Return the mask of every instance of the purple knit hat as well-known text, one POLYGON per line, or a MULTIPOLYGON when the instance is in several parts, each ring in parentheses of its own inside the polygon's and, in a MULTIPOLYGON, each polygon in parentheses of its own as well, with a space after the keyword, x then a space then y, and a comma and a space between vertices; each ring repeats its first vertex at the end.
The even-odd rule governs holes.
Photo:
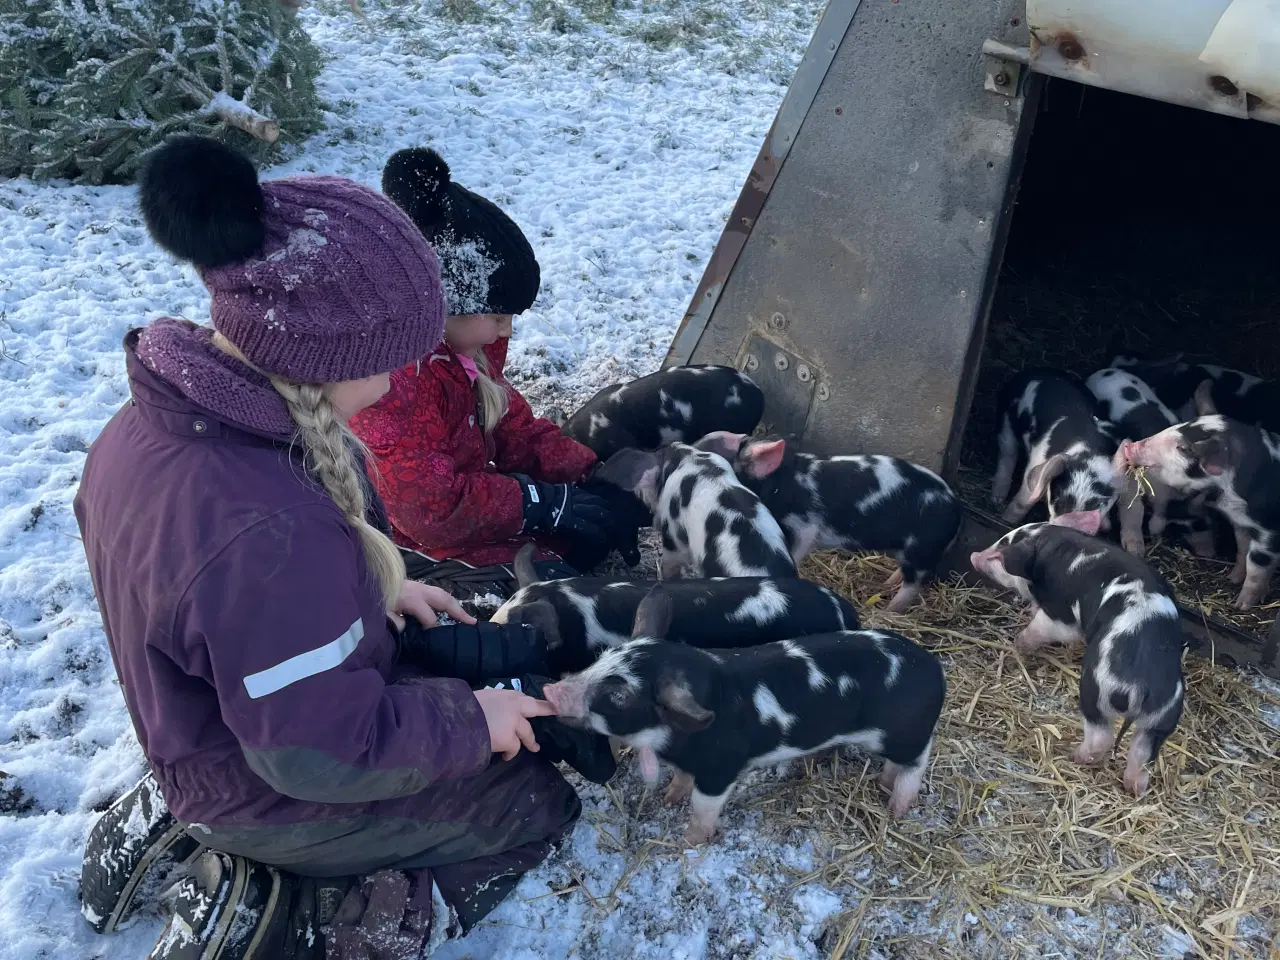
POLYGON ((379 193, 347 179, 327 176, 297 176, 260 183, 248 159, 220 142, 204 137, 182 136, 171 139, 148 155, 138 175, 140 204, 149 232, 159 245, 195 265, 212 298, 211 323, 259 369, 297 381, 319 383, 352 380, 394 370, 428 354, 442 339, 445 310, 437 258, 409 217, 379 193))

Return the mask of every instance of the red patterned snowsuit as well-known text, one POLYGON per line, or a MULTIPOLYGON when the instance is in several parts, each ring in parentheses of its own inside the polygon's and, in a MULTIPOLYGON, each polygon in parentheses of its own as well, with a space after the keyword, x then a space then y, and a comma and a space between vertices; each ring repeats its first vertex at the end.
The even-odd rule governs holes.
MULTIPOLYGON (((504 337, 484 349, 491 376, 510 390, 510 409, 491 433, 485 434, 478 423, 477 394, 453 351, 445 344, 417 363, 391 373, 391 391, 377 404, 354 417, 350 425, 373 453, 372 480, 385 503, 397 543, 436 560, 455 559, 476 567, 510 563, 521 545, 535 538, 518 536, 523 522, 521 485, 504 474, 521 473, 545 482, 577 482, 596 461, 595 455, 547 420, 535 417, 527 401, 502 377, 509 342, 504 337)), ((539 537, 538 560, 560 557, 560 550, 552 539, 539 537)))

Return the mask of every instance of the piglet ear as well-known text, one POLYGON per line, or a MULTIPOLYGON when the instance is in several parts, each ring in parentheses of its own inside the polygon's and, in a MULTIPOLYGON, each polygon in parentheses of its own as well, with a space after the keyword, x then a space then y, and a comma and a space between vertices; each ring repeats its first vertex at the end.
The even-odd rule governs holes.
POLYGON ((1002 554, 1003 564, 1006 572, 1013 576, 1028 580, 1032 579, 1032 568, 1034 561, 1036 545, 1034 539, 1028 538, 1017 542, 1003 549, 1002 554))
POLYGON ((642 494, 646 489, 655 487, 659 466, 659 460, 656 453, 632 448, 626 448, 617 452, 596 471, 594 478, 614 485, 633 493, 642 494))
POLYGON ((1029 472, 1025 481, 1030 490, 1030 502, 1034 504, 1043 498, 1050 482, 1062 472, 1066 464, 1065 457, 1061 454, 1055 454, 1029 472))
POLYGON ((657 694, 658 707, 657 712, 663 723, 681 732, 692 733, 706 729, 715 720, 715 713, 698 704, 684 677, 664 681, 657 694))
POLYGON ((643 638, 660 640, 665 638, 669 632, 673 616, 673 606, 671 598, 667 591, 660 585, 654 587, 642 600, 637 608, 631 635, 633 639, 643 638))
POLYGON ((516 613, 520 624, 533 628, 542 634, 549 649, 556 649, 562 645, 562 637, 558 628, 558 615, 550 600, 536 600, 519 607, 516 613))
POLYGON ((749 461, 748 471, 751 476, 759 478, 767 477, 780 467, 785 451, 785 440, 778 440, 770 442, 752 443, 747 451, 747 457, 749 461))
POLYGON ((1190 444, 1190 450, 1206 473, 1212 476, 1220 476, 1231 464, 1231 453, 1229 445, 1225 442, 1224 438, 1214 436, 1190 444))
POLYGON ((704 436, 694 444, 696 448, 719 455, 732 463, 738 454, 746 435, 727 431, 715 431, 704 436))
POLYGON ((1078 511, 1061 514, 1051 520, 1050 524, 1064 527, 1076 530, 1089 536, 1096 536, 1101 525, 1102 515, 1101 510, 1092 510, 1088 511, 1078 511))
POLYGON ((1206 379, 1199 384, 1193 395, 1193 400, 1197 414, 1201 416, 1214 415, 1219 412, 1212 397, 1212 389, 1215 382, 1211 379, 1206 379))

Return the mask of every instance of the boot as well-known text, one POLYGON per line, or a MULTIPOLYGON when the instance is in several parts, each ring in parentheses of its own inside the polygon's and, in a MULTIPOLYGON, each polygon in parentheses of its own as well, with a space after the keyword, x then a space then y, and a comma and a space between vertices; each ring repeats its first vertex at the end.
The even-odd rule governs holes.
POLYGON ((175 869, 194 858, 200 846, 170 813, 149 771, 132 789, 112 804, 93 826, 86 843, 79 888, 81 911, 97 933, 116 931, 134 912, 140 904, 153 900, 175 869))
MULTIPOLYGON (((529 722, 540 748, 538 755, 552 762, 565 762, 589 781, 600 784, 608 782, 617 771, 616 760, 607 738, 590 730, 568 726, 555 717, 534 717, 529 722)), ((521 677, 491 680, 481 684, 481 688, 496 689, 513 689, 538 699, 543 699, 542 692, 544 685, 552 681, 547 678, 534 675, 526 675, 521 677)))
POLYGON ((323 944, 319 935, 308 936, 289 930, 299 886, 299 879, 242 857, 206 849, 164 895, 171 908, 170 919, 149 955, 149 960, 323 960, 323 944))

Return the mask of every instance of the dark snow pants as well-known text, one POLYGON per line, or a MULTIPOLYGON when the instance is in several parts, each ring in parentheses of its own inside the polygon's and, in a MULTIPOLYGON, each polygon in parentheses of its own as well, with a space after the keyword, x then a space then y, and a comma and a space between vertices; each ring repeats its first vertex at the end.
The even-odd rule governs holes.
POLYGON ((546 858, 553 846, 570 831, 582 811, 579 798, 552 764, 524 750, 508 762, 496 755, 488 767, 476 777, 442 782, 407 797, 354 806, 352 814, 303 822, 265 825, 190 827, 189 832, 206 846, 262 862, 303 876, 338 877, 366 874, 382 869, 431 868, 431 875, 445 899, 457 912, 464 929, 468 930, 510 893, 522 875, 546 858))

